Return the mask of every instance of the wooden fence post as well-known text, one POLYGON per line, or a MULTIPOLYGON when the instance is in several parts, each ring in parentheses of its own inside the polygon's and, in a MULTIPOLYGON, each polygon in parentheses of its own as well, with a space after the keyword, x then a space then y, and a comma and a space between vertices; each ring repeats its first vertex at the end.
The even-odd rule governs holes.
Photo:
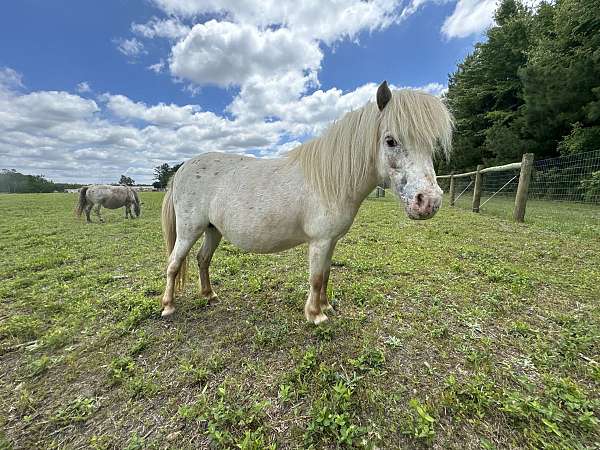
POLYGON ((517 222, 524 222, 525 213, 528 194, 528 190, 533 167, 534 153, 527 153, 523 155, 517 191, 515 199, 514 218, 517 222))
POLYGON ((472 209, 473 212, 479 212, 482 184, 482 175, 480 171, 485 167, 482 165, 477 165, 476 174, 475 184, 473 196, 472 209))
POLYGON ((451 172, 450 177, 449 198, 450 196, 450 206, 454 206, 455 204, 455 187, 454 172, 451 172))

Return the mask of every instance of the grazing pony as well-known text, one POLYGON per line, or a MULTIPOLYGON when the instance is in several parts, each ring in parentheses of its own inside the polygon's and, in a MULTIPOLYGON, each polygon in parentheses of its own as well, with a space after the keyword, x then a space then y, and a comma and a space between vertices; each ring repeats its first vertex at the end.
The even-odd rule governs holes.
POLYGON ((107 185, 91 185, 80 188, 79 197, 75 212, 79 218, 85 211, 87 223, 91 223, 90 214, 93 207, 96 206, 95 212, 101 222, 105 222, 99 213, 102 206, 109 209, 117 209, 125 206, 125 218, 133 218, 131 210, 132 205, 137 218, 140 214, 140 201, 137 192, 129 186, 117 185, 119 186, 107 185))
POLYGON ((166 287, 162 301, 162 316, 170 316, 175 310, 173 303, 174 290, 181 287, 185 279, 186 256, 197 239, 204 233, 203 243, 197 255, 201 294, 210 299, 216 297, 209 280, 209 264, 222 236, 241 249, 259 253, 279 252, 304 243, 309 247, 309 292, 304 311, 307 320, 315 324, 328 320, 325 311, 332 309, 326 295, 333 250, 338 240, 347 233, 363 201, 382 180, 389 179, 393 190, 403 204, 407 215, 412 219, 429 219, 436 213, 442 203, 442 191, 437 184, 432 159, 436 149, 448 155, 450 149, 453 124, 451 115, 440 99, 426 93, 408 90, 391 91, 385 81, 377 89, 376 101, 350 113, 331 125, 322 136, 298 146, 281 159, 260 159, 224 153, 206 153, 190 159, 176 173, 162 204, 162 225, 168 256, 166 287))

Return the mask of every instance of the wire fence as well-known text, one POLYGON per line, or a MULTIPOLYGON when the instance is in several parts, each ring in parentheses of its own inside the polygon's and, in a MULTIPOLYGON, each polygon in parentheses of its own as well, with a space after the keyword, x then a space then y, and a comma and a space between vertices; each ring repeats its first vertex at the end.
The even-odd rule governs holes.
MULTIPOLYGON (((534 161, 527 203, 527 216, 531 219, 546 217, 550 213, 566 219, 574 216, 589 223, 600 224, 600 150, 576 154, 534 161)), ((482 213, 502 216, 507 218, 512 216, 519 179, 520 168, 493 172, 482 173, 481 197, 479 209, 482 213)), ((473 174, 467 177, 454 177, 455 207, 471 210, 476 176, 473 174)), ((438 182, 446 194, 449 192, 450 178, 439 178, 438 182)))
POLYGON ((558 201, 564 201, 595 204, 600 204, 600 150, 596 151, 569 155, 537 161, 534 164, 534 171, 529 193, 530 198, 558 201))

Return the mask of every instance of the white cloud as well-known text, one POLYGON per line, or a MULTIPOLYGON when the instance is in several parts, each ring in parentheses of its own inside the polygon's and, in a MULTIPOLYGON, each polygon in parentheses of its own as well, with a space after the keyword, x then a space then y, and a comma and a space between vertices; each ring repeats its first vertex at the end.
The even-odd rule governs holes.
POLYGON ((480 33, 489 27, 493 22, 493 18, 496 7, 496 0, 458 0, 454 12, 445 21, 441 30, 444 35, 448 38, 460 38, 468 36, 475 33, 480 33))
POLYGON ((165 62, 162 58, 158 63, 153 64, 147 67, 150 70, 157 74, 162 72, 165 67, 165 62))
MULTIPOLYGON (((346 0, 308 0, 304 1, 258 0, 154 0, 155 4, 171 17, 163 20, 154 18, 145 24, 133 24, 131 30, 147 38, 162 37, 181 39, 172 47, 169 62, 170 74, 179 81, 192 82, 184 88, 194 94, 203 85, 216 85, 222 87, 239 86, 239 92, 227 108, 239 121, 258 123, 265 118, 290 116, 286 110, 311 101, 315 98, 303 100, 303 96, 313 88, 319 86, 318 74, 323 57, 320 45, 330 45, 340 40, 357 38, 360 32, 382 29, 411 15, 426 3, 443 3, 451 0, 346 0), (183 22, 196 21, 205 14, 219 17, 189 28, 183 22)), ((163 65, 158 63, 148 67, 158 73, 163 69, 163 65)), ((307 114, 300 111, 295 113, 299 117, 307 114)), ((329 118, 333 112, 322 113, 329 118)))
POLYGON ((105 94, 100 98, 106 102, 107 108, 115 115, 123 119, 133 119, 140 120, 157 125, 169 127, 179 127, 184 125, 195 124, 205 127, 211 127, 218 126, 220 122, 225 120, 210 112, 201 112, 198 105, 188 105, 182 106, 160 103, 154 106, 148 106, 142 102, 134 102, 124 95, 117 95, 105 94))
POLYGON ((131 26, 131 30, 135 33, 147 38, 161 37, 175 40, 186 36, 190 30, 189 26, 185 25, 175 18, 159 19, 155 17, 151 19, 151 20, 144 24, 133 23, 131 26))
POLYGON ((23 88, 22 75, 11 68, 7 67, 2 67, 4 68, 0 68, 0 90, 4 89, 8 89, 23 88))
POLYGON ((317 70, 323 55, 316 42, 300 39, 287 28, 260 30, 254 26, 212 20, 206 23, 195 25, 187 36, 173 47, 170 63, 170 70, 173 75, 200 84, 212 84, 222 86, 241 85, 255 76, 265 77, 283 75, 290 71, 317 70))
POLYGON ((76 87, 76 91, 80 93, 88 93, 92 91, 92 90, 88 82, 84 81, 79 83, 78 84, 76 87))
POLYGON ((129 39, 121 39, 115 40, 117 47, 118 51, 126 56, 133 57, 139 56, 141 54, 145 53, 144 46, 140 41, 135 38, 129 39))
POLYGON ((432 82, 422 86, 413 87, 413 86, 402 87, 402 89, 411 89, 423 91, 435 96, 439 97, 447 92, 448 88, 447 86, 437 82, 432 82))
POLYGON ((292 30, 299 35, 312 39, 318 39, 329 44, 341 38, 354 38, 362 29, 371 31, 390 25, 398 17, 397 10, 402 2, 398 0, 373 0, 369 1, 357 0, 305 0, 301 1, 277 0, 154 0, 155 4, 168 14, 193 17, 203 14, 216 14, 233 22, 253 25, 262 28, 272 25, 279 25, 292 30))

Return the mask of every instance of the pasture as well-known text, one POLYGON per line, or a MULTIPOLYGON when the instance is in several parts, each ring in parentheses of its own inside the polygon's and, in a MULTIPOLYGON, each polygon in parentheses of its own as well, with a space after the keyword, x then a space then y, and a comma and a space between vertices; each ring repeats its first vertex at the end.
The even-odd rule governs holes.
POLYGON ((306 246, 275 255, 245 254, 223 241, 211 265, 212 282, 221 299, 210 305, 198 295, 196 264, 191 264, 190 282, 177 300, 177 311, 171 320, 160 319, 160 298, 164 284, 164 255, 159 216, 162 193, 142 193, 142 217, 126 221, 122 211, 104 211, 105 224, 86 224, 72 215, 76 197, 68 194, 0 195, 0 448, 242 448, 474 448, 591 448, 600 444, 600 219, 582 223, 568 214, 549 214, 521 225, 493 216, 444 207, 432 221, 410 222, 390 194, 382 199, 367 198, 349 234, 341 240, 334 254, 330 292, 336 312, 329 322, 317 327, 305 322, 303 311, 307 290, 306 246))

